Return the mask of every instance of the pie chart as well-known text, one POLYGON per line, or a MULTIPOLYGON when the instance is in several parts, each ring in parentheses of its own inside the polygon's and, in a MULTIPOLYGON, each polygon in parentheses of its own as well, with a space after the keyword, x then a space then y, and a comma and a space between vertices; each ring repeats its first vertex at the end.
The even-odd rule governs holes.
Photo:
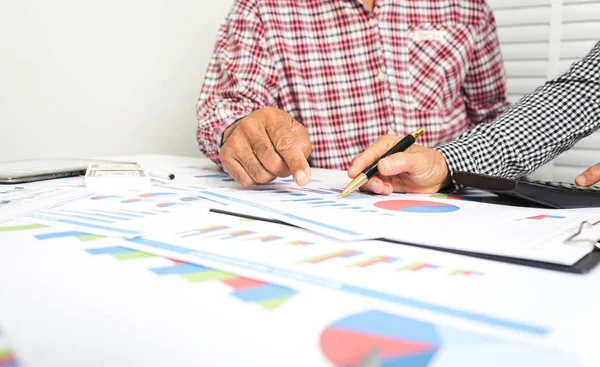
POLYGON ((439 326, 398 315, 375 310, 369 310, 337 320, 323 330, 320 336, 320 347, 325 358, 335 367, 356 367, 372 350, 377 349, 381 357, 381 367, 504 367, 508 366, 515 367, 535 366, 570 367, 581 366, 578 361, 558 351, 554 348, 537 346, 497 339, 443 326, 439 326))
POLYGON ((416 213, 444 213, 453 212, 461 209, 457 206, 445 203, 432 201, 412 200, 385 200, 374 203, 374 205, 379 208, 389 210, 416 213))

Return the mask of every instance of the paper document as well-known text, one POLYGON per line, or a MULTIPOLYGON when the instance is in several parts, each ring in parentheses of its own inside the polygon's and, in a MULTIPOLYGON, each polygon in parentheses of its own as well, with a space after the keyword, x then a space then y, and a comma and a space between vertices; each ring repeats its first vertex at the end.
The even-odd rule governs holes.
MULTIPOLYGON (((309 269, 301 271, 290 266, 305 251, 317 253, 324 249, 319 242, 300 243, 295 240, 306 232, 253 223, 237 219, 233 221, 214 215, 198 216, 196 226, 172 241, 139 237, 127 239, 78 236, 76 227, 64 223, 34 227, 26 223, 12 222, 0 228, 0 279, 11 279, 6 287, 0 287, 0 314, 18 343, 16 351, 31 365, 85 365, 110 366, 133 360, 144 365, 171 365, 175 359, 180 366, 234 365, 242 359, 245 366, 327 367, 356 365, 374 347, 386 351, 382 356, 385 363, 412 362, 417 354, 427 367, 529 366, 540 364, 546 367, 582 367, 565 342, 571 335, 560 319, 548 316, 555 305, 540 302, 516 312, 504 296, 518 295, 523 290, 513 283, 514 294, 495 287, 482 287, 464 299, 471 285, 487 275, 460 275, 453 280, 461 295, 441 294, 443 285, 429 287, 430 297, 403 294, 403 288, 392 281, 378 283, 381 277, 371 276, 371 284, 355 283, 356 276, 340 282, 334 278, 335 265, 326 264, 343 258, 295 264, 309 269), (218 246, 234 251, 246 246, 262 253, 263 261, 246 253, 227 256, 214 250, 218 246), (245 229, 259 234, 248 241, 226 239, 245 229), (14 265, 25 263, 44 277, 23 276, 22 268, 14 265), (220 223, 230 227, 226 237, 213 227, 220 223), (22 308, 37 301, 45 303, 43 308, 22 308), (317 269, 322 265, 330 269, 330 276, 317 269), (454 303, 444 304, 439 300, 455 297, 454 303), (162 347, 147 349, 148 344, 162 347), (89 337, 81 338, 81 330, 89 337)), ((566 318, 565 323, 584 313, 590 300, 578 296, 580 312, 566 318)), ((432 268, 404 273, 425 288, 420 279, 432 268)), ((376 267, 352 267, 347 271, 377 273, 376 267)), ((568 289, 559 283, 553 283, 553 291, 568 289)), ((416 255, 395 253, 396 258, 416 255)), ((365 244, 361 251, 369 251, 370 244, 365 244)), ((385 251, 385 247, 378 247, 373 252, 385 251)))
POLYGON ((441 194, 395 194, 388 196, 371 195, 355 192, 340 200, 337 199, 341 180, 321 179, 316 172, 310 185, 303 187, 296 186, 293 181, 277 180, 267 185, 244 188, 234 184, 227 185, 229 178, 206 175, 203 179, 207 190, 198 185, 198 195, 230 203, 229 209, 244 212, 244 207, 263 211, 265 217, 281 220, 337 239, 354 240, 385 238, 408 243, 567 265, 572 265, 590 252, 591 246, 585 244, 565 245, 565 241, 583 220, 599 220, 599 216, 588 211, 563 211, 489 204, 479 196, 469 197, 441 194))
POLYGON ((109 236, 124 236, 141 235, 145 233, 160 233, 171 228, 177 227, 182 218, 194 218, 211 208, 216 208, 227 205, 215 200, 196 195, 186 190, 171 187, 155 186, 151 190, 139 192, 124 192, 116 194, 111 192, 104 194, 100 192, 86 198, 57 207, 31 213, 23 219, 35 223, 41 223, 45 225, 67 224, 76 227, 79 231, 96 235, 109 236))
POLYGON ((30 187, 27 185, 0 185, 0 223, 19 217, 56 206, 64 203, 91 195, 91 191, 78 187, 30 187))

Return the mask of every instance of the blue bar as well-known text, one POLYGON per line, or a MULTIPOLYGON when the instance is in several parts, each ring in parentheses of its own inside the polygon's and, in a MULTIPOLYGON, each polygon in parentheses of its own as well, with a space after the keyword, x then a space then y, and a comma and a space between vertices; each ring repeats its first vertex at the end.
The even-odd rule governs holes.
POLYGON ((192 233, 188 233, 180 235, 180 238, 185 238, 199 235, 204 234, 206 233, 200 232, 190 232, 192 233))
POLYGON ((133 253, 137 251, 122 247, 116 246, 114 247, 97 248, 91 249, 87 249, 86 251, 91 254, 94 255, 115 254, 133 253))
POLYGON ((194 250, 183 247, 168 244, 157 241, 150 240, 142 237, 133 237, 135 238, 125 239, 129 242, 137 243, 143 245, 167 250, 185 254, 189 254, 194 252, 194 250))
POLYGON ((271 284, 266 284, 258 286, 242 289, 232 292, 232 295, 241 300, 248 302, 259 302, 279 298, 296 294, 297 292, 293 289, 277 285, 271 284))
POLYGON ((207 198, 202 196, 198 196, 198 198, 212 202, 223 205, 229 205, 226 203, 221 202, 211 199, 212 198, 207 198))
MULTIPOLYGON (((321 198, 305 198, 303 199, 294 199, 280 200, 283 202, 305 202, 318 201, 322 201, 325 199, 321 198)), ((305 196, 304 194, 301 196, 305 196)))
POLYGON ((317 205, 313 205, 314 208, 325 207, 334 207, 347 206, 347 204, 343 204, 338 203, 336 204, 317 205))
POLYGON ((102 223, 114 224, 115 222, 114 221, 110 221, 108 220, 95 218, 81 215, 68 214, 64 213, 50 212, 42 212, 42 214, 53 215, 61 216, 65 217, 72 218, 87 220, 94 221, 102 223))
POLYGON ((121 209, 120 212, 123 212, 130 213, 133 215, 137 215, 143 217, 144 217, 147 215, 156 215, 156 213, 154 213, 151 211, 144 211, 125 209, 121 209))
MULTIPOLYGON (((126 216, 130 218, 143 218, 143 216, 126 213, 118 213, 118 215, 126 216)), ((111 214, 115 214, 115 213, 108 211, 96 209, 92 209, 93 211, 101 213, 111 214)))
MULTIPOLYGON (((549 335, 550 329, 543 327, 518 322, 474 312, 466 311, 425 301, 421 301, 397 295, 382 292, 313 276, 309 274, 298 272, 248 260, 243 260, 247 267, 269 274, 276 274, 287 277, 289 279, 306 283, 330 289, 342 291, 406 306, 472 321, 538 335, 549 335)), ((239 266, 240 259, 233 257, 216 254, 201 250, 195 250, 183 247, 145 239, 141 237, 135 237, 126 241, 193 256, 197 258, 204 258, 230 265, 239 266)))
POLYGON ((354 256, 362 254, 364 252, 358 251, 350 253, 349 253, 339 256, 345 258, 354 256))
MULTIPOLYGON (((115 215, 102 214, 98 213, 94 213, 93 215, 106 218, 117 220, 129 220, 132 218, 126 217, 119 217, 115 215)), ((62 211, 74 213, 79 214, 86 214, 88 213, 78 211, 70 210, 62 210, 62 211)))
POLYGON ((193 176, 196 178, 222 178, 229 177, 225 174, 209 174, 207 175, 203 175, 193 176))
POLYGON ((67 232, 60 232, 44 234, 35 235, 35 237, 39 240, 45 240, 59 238, 73 237, 84 236, 89 236, 93 234, 77 231, 69 231, 67 232))
POLYGON ((179 275, 211 270, 211 269, 198 265, 186 263, 178 264, 172 266, 155 268, 149 269, 154 273, 158 275, 179 275))
POLYGON ((127 234, 136 234, 139 232, 130 230, 113 227, 107 226, 98 225, 70 220, 64 219, 56 219, 57 222, 69 224, 81 226, 97 229, 105 230, 115 232, 127 234))

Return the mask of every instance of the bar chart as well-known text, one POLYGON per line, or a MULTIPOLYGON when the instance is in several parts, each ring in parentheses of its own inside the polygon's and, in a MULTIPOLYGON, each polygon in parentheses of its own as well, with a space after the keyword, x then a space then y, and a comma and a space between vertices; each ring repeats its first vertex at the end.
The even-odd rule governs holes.
POLYGON ((454 267, 441 265, 422 261, 417 261, 413 258, 403 258, 350 249, 344 249, 331 252, 326 252, 297 261, 296 263, 300 265, 304 264, 314 266, 333 267, 337 269, 345 268, 349 270, 356 269, 356 271, 369 271, 369 269, 380 271, 389 271, 390 277, 394 273, 399 275, 402 274, 419 274, 428 275, 461 277, 468 276, 483 276, 484 272, 466 269, 458 269, 454 267))
POLYGON ((216 224, 198 228, 181 231, 176 234, 181 238, 188 239, 219 240, 226 242, 234 242, 237 244, 264 244, 302 246, 312 245, 313 242, 290 237, 288 236, 265 233, 261 231, 254 231, 244 228, 237 227, 229 225, 216 224))
POLYGON ((286 302, 293 298, 298 292, 290 288, 239 276, 235 274, 184 262, 178 262, 171 266, 155 268, 149 269, 155 274, 159 276, 178 276, 183 278, 192 283, 198 283, 212 281, 217 281, 228 286, 232 289, 231 295, 236 298, 244 302, 255 303, 268 310, 275 310, 286 302))

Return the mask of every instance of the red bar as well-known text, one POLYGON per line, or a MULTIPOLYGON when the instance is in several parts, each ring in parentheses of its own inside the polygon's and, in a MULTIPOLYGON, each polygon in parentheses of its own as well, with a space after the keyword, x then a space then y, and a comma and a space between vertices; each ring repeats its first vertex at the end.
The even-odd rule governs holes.
POLYGON ((267 284, 267 283, 260 281, 252 279, 241 277, 237 277, 235 278, 227 279, 220 281, 230 286, 236 290, 245 289, 258 286, 267 284))
POLYGON ((309 263, 316 263, 328 260, 333 258, 340 257, 356 252, 353 250, 349 250, 342 253, 333 254, 329 256, 324 258, 320 258, 312 261, 309 263))
POLYGON ((411 269, 413 271, 417 271, 430 267, 430 264, 423 264, 419 266, 411 269))
POLYGON ((379 263, 384 262, 391 259, 393 257, 387 256, 370 262, 359 265, 361 267, 366 267, 379 263))
POLYGON ((527 219, 541 220, 547 218, 547 215, 540 215, 536 216, 528 217, 527 219))

